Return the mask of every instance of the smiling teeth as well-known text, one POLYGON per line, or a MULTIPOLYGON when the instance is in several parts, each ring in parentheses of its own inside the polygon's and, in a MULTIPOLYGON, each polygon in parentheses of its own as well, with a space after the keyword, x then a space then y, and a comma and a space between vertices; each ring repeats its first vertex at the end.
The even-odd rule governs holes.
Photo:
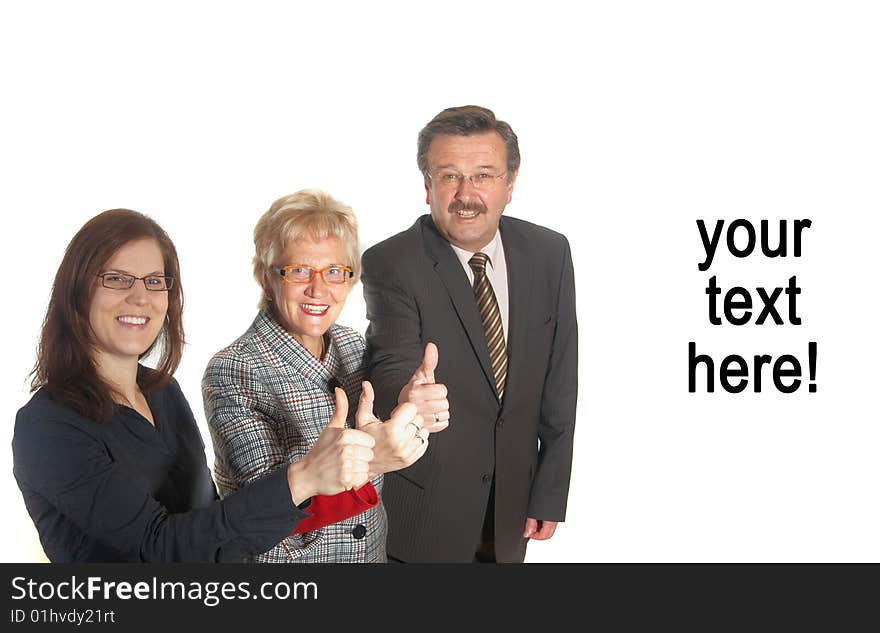
POLYGON ((467 218, 471 218, 476 217, 478 213, 475 211, 470 211, 460 210, 456 212, 460 217, 467 218))
POLYGON ((311 314, 318 315, 322 314, 328 310, 329 306, 327 305, 321 305, 321 306, 306 304, 300 304, 301 308, 305 311, 311 314))
POLYGON ((119 321, 127 324, 138 325, 144 325, 148 320, 144 317, 123 316, 118 318, 119 321))

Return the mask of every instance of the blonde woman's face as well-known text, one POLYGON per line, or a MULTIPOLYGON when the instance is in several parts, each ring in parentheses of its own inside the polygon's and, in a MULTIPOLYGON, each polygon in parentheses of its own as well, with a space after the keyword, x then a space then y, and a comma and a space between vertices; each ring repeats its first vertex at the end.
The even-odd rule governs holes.
MULTIPOLYGON (((307 349, 317 355, 321 348, 321 337, 337 319, 343 308, 351 287, 351 281, 340 284, 327 284, 319 274, 314 274, 312 281, 305 283, 286 283, 278 276, 275 287, 275 315, 286 330, 307 349)), ((348 261, 347 250, 343 242, 335 237, 328 237, 316 241, 306 235, 289 243, 283 254, 282 261, 276 262, 276 266, 303 265, 318 270, 334 265, 350 266, 354 263, 348 261)))

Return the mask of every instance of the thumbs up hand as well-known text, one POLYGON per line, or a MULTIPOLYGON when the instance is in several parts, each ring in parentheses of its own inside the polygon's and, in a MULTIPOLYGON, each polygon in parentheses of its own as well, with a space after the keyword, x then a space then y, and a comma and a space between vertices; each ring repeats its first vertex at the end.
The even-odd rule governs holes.
POLYGON ((408 403, 399 404, 392 412, 389 419, 383 423, 373 412, 374 392, 370 381, 364 381, 358 409, 355 417, 358 430, 365 432, 375 440, 373 460, 369 463, 371 476, 405 468, 413 463, 424 454, 428 446, 428 432, 422 428, 422 420, 415 405, 408 403))
POLYGON ((362 390, 357 411, 355 415, 356 428, 361 429, 371 424, 378 423, 382 421, 374 414, 373 410, 375 395, 371 383, 365 380, 362 384, 362 390))
POLYGON ((431 433, 441 431, 449 425, 449 403, 447 397, 447 389, 445 385, 435 383, 435 373, 439 360, 439 352, 437 346, 433 343, 428 343, 425 348, 422 362, 406 385, 401 389, 398 400, 399 404, 408 403, 414 404, 425 422, 424 429, 431 433))
POLYGON ((361 430, 344 428, 348 412, 348 398, 341 388, 335 388, 336 405, 334 413, 313 447, 300 460, 289 465, 288 470, 288 481, 294 503, 298 505, 308 498, 318 494, 325 495, 334 495, 344 491, 359 488, 369 480, 370 464, 374 457, 374 438, 361 430))
POLYGON ((425 348, 422 363, 411 378, 411 381, 417 384, 433 384, 435 381, 434 372, 439 362, 439 352, 435 343, 428 343, 425 348))

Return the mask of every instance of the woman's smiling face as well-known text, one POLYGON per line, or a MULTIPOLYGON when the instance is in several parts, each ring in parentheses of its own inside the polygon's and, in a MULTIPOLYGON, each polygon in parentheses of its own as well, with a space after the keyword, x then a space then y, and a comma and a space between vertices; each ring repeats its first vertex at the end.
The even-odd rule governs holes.
MULTIPOLYGON (((130 289, 113 289, 104 287, 101 278, 95 278, 96 287, 89 310, 89 321, 96 344, 97 361, 100 366, 102 357, 112 357, 119 360, 136 360, 153 344, 162 328, 168 308, 168 293, 164 291, 148 291, 142 279, 136 279, 130 289)), ((120 273, 137 277, 152 275, 165 276, 165 271, 163 255, 155 239, 146 238, 129 242, 120 248, 101 269, 101 273, 120 273)))
MULTIPOLYGON (((289 283, 278 278, 275 294, 275 315, 283 327, 298 341, 317 357, 322 347, 321 337, 338 318, 350 291, 351 283, 329 284, 316 272, 308 283, 289 283)), ((344 243, 337 236, 315 240, 308 236, 303 236, 288 244, 279 266, 299 265, 308 266, 317 271, 332 265, 351 266, 344 243)))

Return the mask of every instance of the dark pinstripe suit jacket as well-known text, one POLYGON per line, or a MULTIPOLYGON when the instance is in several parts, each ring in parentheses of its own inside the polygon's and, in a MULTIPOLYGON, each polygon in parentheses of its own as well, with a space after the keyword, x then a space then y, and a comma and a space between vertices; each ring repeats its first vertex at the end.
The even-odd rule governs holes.
POLYGON ((411 467, 386 476, 383 498, 389 517, 388 555, 407 561, 470 562, 478 546, 493 474, 495 482, 495 544, 498 561, 523 561, 526 543, 521 534, 527 517, 561 522, 565 515, 571 465, 577 391, 577 332, 572 260, 567 240, 560 234, 527 222, 502 216, 500 227, 507 265, 509 294, 508 375, 503 403, 498 400, 479 313, 466 275, 453 251, 426 214, 409 229, 369 249, 363 256, 364 293, 370 325, 367 331, 370 375, 377 393, 376 412, 385 418, 396 402, 399 391, 419 365, 425 343, 434 341, 440 349, 436 380, 448 386, 452 422, 446 430, 432 436, 427 454, 411 467))

